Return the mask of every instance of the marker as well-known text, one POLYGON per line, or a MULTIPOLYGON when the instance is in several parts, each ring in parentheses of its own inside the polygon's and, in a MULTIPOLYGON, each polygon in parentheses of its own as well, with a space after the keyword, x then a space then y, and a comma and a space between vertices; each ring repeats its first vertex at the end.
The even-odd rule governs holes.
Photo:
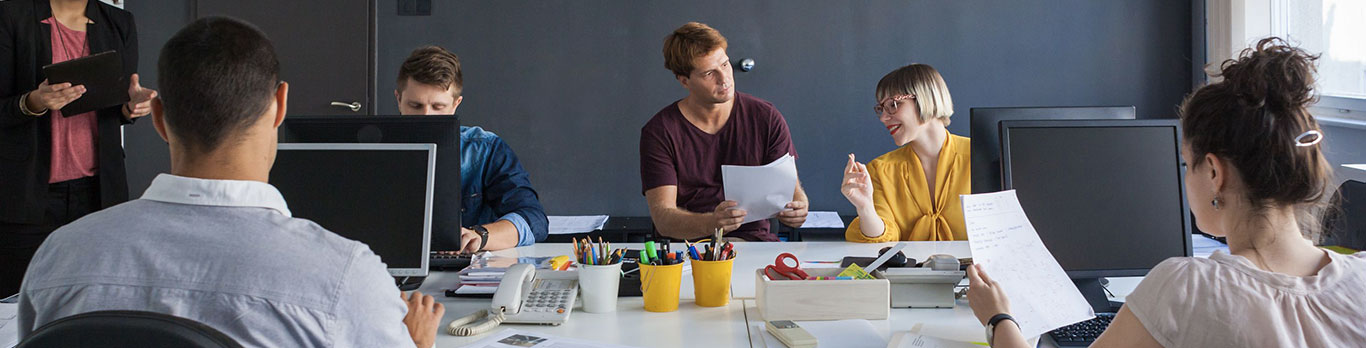
POLYGON ((659 254, 657 253, 656 244, 652 241, 647 241, 645 244, 645 251, 647 251, 649 256, 648 258, 645 258, 645 260, 656 259, 656 261, 659 257, 659 254))

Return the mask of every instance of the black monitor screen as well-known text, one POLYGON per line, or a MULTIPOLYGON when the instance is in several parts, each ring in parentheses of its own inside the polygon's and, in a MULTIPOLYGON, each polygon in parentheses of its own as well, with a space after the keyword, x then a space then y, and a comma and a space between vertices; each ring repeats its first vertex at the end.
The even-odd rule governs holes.
POLYGON ((280 143, 429 143, 437 145, 436 184, 433 211, 432 250, 458 250, 461 246, 461 146, 459 117, 451 115, 402 116, 398 115, 368 116, 345 115, 341 116, 293 116, 286 118, 280 129, 280 143))
POLYGON ((1085 120, 1108 119, 1135 119, 1136 113, 1134 106, 1099 106, 1069 107, 979 107, 970 109, 970 131, 972 179, 972 193, 998 192, 1002 189, 1001 166, 1000 122, 1011 120, 1085 120))
POLYGON ((393 275, 425 275, 425 263, 428 258, 427 229, 430 205, 429 150, 435 145, 359 144, 281 144, 268 180, 281 192, 294 218, 308 219, 343 237, 364 243, 385 262, 393 275), (342 148, 322 149, 337 146, 347 146, 342 148), (372 149, 383 146, 384 150, 372 149))
POLYGON ((1021 205, 1047 247, 1064 269, 1073 277, 1142 275, 1165 258, 1190 255, 1189 221, 1184 196, 1183 170, 1179 150, 1180 137, 1176 120, 1107 120, 1103 121, 1008 121, 1002 124, 1006 189, 1015 189, 1021 205))

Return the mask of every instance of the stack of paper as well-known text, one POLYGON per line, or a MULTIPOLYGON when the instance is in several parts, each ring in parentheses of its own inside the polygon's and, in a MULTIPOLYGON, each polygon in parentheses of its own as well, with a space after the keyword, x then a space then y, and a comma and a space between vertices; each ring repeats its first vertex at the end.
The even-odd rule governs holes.
POLYGON ((492 294, 496 291, 508 267, 518 263, 526 263, 535 265, 537 269, 550 269, 550 260, 554 257, 513 257, 493 256, 487 252, 476 255, 471 261, 470 266, 458 272, 460 283, 454 292, 461 295, 492 294))

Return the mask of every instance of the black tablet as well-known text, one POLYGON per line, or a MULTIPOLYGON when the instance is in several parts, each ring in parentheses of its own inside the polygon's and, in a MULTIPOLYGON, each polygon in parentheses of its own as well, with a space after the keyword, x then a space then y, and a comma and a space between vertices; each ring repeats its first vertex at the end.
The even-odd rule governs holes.
POLYGON ((85 57, 44 66, 43 70, 49 84, 70 83, 74 85, 85 85, 86 91, 84 95, 63 107, 61 111, 64 116, 71 116, 125 103, 131 100, 128 94, 129 84, 129 75, 124 72, 120 56, 112 50, 85 57))

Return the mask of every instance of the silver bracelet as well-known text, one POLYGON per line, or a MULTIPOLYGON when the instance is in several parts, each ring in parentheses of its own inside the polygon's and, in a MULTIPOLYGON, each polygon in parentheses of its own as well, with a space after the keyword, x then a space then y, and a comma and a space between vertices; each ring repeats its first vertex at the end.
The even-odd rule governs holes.
POLYGON ((19 100, 19 107, 21 112, 26 115, 33 116, 43 116, 49 110, 45 109, 41 112, 36 112, 29 110, 26 104, 27 98, 31 92, 22 95, 19 100))

